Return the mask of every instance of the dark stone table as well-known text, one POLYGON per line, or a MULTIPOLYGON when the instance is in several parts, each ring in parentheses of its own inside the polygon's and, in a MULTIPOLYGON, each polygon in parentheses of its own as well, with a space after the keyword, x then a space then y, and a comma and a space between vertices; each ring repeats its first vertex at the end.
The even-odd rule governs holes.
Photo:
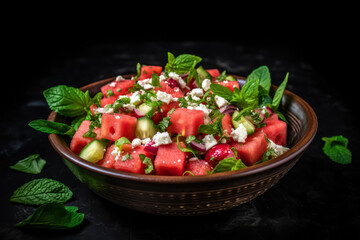
POLYGON ((25 52, 16 62, 17 69, 12 69, 12 78, 6 79, 12 87, 7 93, 6 98, 2 103, 0 162, 1 190, 0 239, 165 239, 347 239, 359 237, 360 217, 360 189, 358 184, 360 179, 358 109, 358 86, 354 85, 353 78, 358 81, 357 69, 348 69, 344 58, 333 58, 335 53, 342 53, 341 49, 321 47, 320 41, 315 41, 314 45, 304 45, 296 41, 244 41, 238 40, 226 41, 216 37, 214 41, 186 40, 141 41, 133 38, 109 40, 80 38, 74 41, 57 41, 53 44, 43 45, 46 40, 33 41, 20 49, 25 52), (167 60, 167 50, 175 54, 190 53, 203 57, 203 65, 207 68, 215 68, 246 77, 254 68, 266 64, 270 69, 273 83, 279 85, 287 73, 291 73, 287 88, 303 98, 313 107, 318 117, 319 127, 316 137, 299 162, 272 188, 262 195, 246 204, 227 211, 211 215, 191 217, 170 217, 149 215, 119 207, 97 196, 74 177, 51 146, 46 135, 35 131, 26 125, 33 119, 47 118, 50 111, 42 95, 42 91, 52 86, 63 84, 70 86, 79 87, 92 82, 121 74, 134 73, 137 62, 155 65, 164 65, 167 60), (50 178, 64 182, 74 193, 74 197, 66 204, 77 206, 85 215, 85 220, 79 227, 66 231, 45 231, 16 228, 12 225, 23 219, 34 211, 33 207, 10 203, 8 199, 16 188, 35 178, 50 178), (322 152, 323 142, 320 138, 340 134, 348 138, 354 161, 349 165, 339 165, 329 160, 322 152), (33 153, 39 153, 48 163, 41 174, 37 175, 26 174, 10 170, 9 166, 33 153))

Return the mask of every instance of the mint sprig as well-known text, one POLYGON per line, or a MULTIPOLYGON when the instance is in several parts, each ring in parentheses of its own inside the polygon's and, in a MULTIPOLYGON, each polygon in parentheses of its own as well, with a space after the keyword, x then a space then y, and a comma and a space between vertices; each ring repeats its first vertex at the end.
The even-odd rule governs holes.
POLYGON ((325 154, 333 161, 340 164, 347 165, 345 164, 350 164, 352 160, 352 156, 351 152, 348 148, 348 144, 349 140, 341 135, 337 135, 339 136, 325 137, 321 138, 325 143, 322 149, 325 154))

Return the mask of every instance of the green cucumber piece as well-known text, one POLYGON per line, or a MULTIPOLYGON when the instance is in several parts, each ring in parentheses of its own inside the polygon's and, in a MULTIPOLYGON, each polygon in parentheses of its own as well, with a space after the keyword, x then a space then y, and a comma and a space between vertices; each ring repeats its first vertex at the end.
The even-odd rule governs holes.
POLYGON ((227 77, 226 75, 225 81, 236 81, 238 80, 234 77, 230 75, 228 75, 227 77))
POLYGON ((145 103, 144 103, 140 105, 139 104, 138 110, 144 114, 146 114, 153 109, 153 108, 145 103))
POLYGON ((152 138, 158 131, 156 124, 154 123, 152 119, 145 117, 141 117, 143 118, 138 118, 136 128, 136 133, 135 131, 136 137, 137 138, 143 139, 148 138, 152 138))
POLYGON ((199 77, 197 82, 196 82, 198 86, 199 87, 201 88, 203 80, 206 79, 212 80, 213 77, 201 66, 196 69, 196 70, 198 74, 198 78, 199 77))
POLYGON ((255 125, 250 121, 243 116, 242 117, 241 115, 239 120, 236 120, 238 117, 240 113, 239 111, 235 111, 232 116, 232 123, 235 129, 239 127, 240 124, 244 124, 242 125, 246 128, 247 132, 248 135, 253 134, 255 131, 255 125))
POLYGON ((106 151, 106 146, 99 140, 95 139, 86 145, 79 154, 79 157, 90 162, 95 163, 103 159, 105 151, 106 151))

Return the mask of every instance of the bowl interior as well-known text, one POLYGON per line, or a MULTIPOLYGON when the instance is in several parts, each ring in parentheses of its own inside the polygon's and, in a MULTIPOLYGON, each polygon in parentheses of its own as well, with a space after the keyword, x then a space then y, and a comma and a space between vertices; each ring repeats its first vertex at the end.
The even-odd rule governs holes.
MULTIPOLYGON (((111 177, 119 178, 134 181, 165 183, 198 183, 238 177, 247 176, 271 169, 286 163, 294 158, 298 159, 312 141, 317 131, 317 120, 314 110, 303 99, 289 91, 285 90, 279 110, 283 113, 288 121, 288 138, 287 143, 290 148, 288 152, 272 160, 243 169, 235 171, 227 172, 204 176, 189 177, 175 176, 164 176, 139 174, 123 172, 103 167, 86 161, 80 158, 69 149, 69 138, 60 135, 50 134, 49 139, 55 150, 64 158, 72 163, 89 171, 111 177)), ((100 91, 100 87, 114 80, 115 76, 85 86, 80 89, 84 91, 88 90, 91 96, 100 91)), ((59 122, 67 122, 69 120, 53 112, 49 115, 48 120, 59 122)), ((237 78, 241 86, 245 83, 245 78, 237 75, 232 75, 237 78)), ((271 91, 274 93, 277 87, 272 85, 271 91)), ((134 74, 129 75, 124 75, 125 78, 131 78, 134 74)))

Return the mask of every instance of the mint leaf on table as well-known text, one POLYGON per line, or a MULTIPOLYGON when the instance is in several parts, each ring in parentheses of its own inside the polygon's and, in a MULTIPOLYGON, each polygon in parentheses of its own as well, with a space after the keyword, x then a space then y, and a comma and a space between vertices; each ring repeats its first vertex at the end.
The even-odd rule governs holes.
POLYGON ((42 178, 36 179, 31 181, 27 183, 15 190, 13 194, 10 198, 10 201, 24 204, 33 205, 40 205, 53 202, 60 203, 64 203, 70 199, 73 195, 72 191, 66 186, 62 183, 52 179, 42 178))
POLYGON ((35 174, 40 174, 46 163, 46 160, 42 159, 39 154, 34 154, 32 155, 31 155, 26 158, 19 161, 15 164, 9 167, 11 168, 11 169, 26 173, 35 174))
POLYGON ((28 125, 34 129, 41 132, 46 133, 52 134, 53 133, 63 135, 67 135, 71 137, 75 134, 75 130, 74 127, 68 125, 63 123, 55 122, 50 121, 42 119, 37 119, 39 120, 34 120, 29 123, 28 125))
POLYGON ((35 212, 24 220, 14 225, 17 227, 29 227, 33 228, 56 229, 67 229, 75 227, 81 224, 84 219, 85 214, 77 212, 78 208, 74 206, 66 206, 61 203, 49 203, 39 207, 35 212))
POLYGON ((323 152, 333 161, 340 164, 350 164, 352 160, 352 156, 351 152, 347 147, 349 142, 347 138, 342 136, 343 135, 339 135, 337 136, 327 137, 323 137, 322 139, 325 143, 323 147, 323 152))
POLYGON ((92 98, 90 96, 88 91, 84 92, 77 88, 71 87, 64 85, 60 85, 58 86, 52 87, 44 91, 43 94, 51 110, 55 111, 55 112, 67 117, 74 117, 86 114, 90 106, 94 103, 92 98))

